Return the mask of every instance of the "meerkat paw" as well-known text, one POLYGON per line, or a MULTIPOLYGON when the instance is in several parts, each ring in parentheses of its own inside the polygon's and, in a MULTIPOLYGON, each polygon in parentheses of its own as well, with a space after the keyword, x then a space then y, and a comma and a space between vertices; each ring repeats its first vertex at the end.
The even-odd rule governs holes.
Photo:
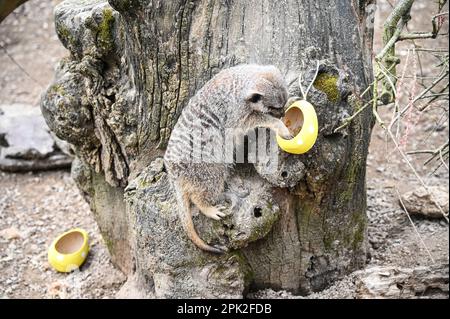
POLYGON ((291 133, 287 127, 283 124, 278 130, 277 134, 283 138, 284 139, 292 139, 293 137, 292 133, 291 133))
POLYGON ((221 220, 222 218, 227 216, 228 215, 221 210, 223 210, 227 207, 221 205, 219 206, 213 207, 209 207, 205 209, 202 211, 204 215, 215 220, 221 220))
POLYGON ((227 209, 227 206, 225 205, 218 205, 214 207, 216 208, 222 213, 224 212, 222 211, 227 209))

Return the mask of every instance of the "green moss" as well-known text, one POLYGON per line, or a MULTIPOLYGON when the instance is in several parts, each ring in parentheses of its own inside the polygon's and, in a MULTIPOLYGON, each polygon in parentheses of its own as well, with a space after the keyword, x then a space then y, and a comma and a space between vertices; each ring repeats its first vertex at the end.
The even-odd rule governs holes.
POLYGON ((106 7, 103 11, 103 19, 99 25, 98 30, 98 37, 99 43, 105 51, 107 51, 111 50, 113 45, 112 32, 113 22, 114 24, 115 19, 113 15, 112 9, 106 7))
POLYGON ((366 222, 365 214, 362 212, 355 212, 352 216, 351 222, 354 229, 355 229, 353 234, 352 247, 354 250, 358 248, 360 244, 364 241, 365 234, 366 222))
POLYGON ((113 248, 114 246, 112 240, 108 238, 105 236, 103 236, 104 241, 107 248, 110 254, 114 253, 113 252, 113 248))
POLYGON ((324 235, 322 240, 324 249, 329 252, 337 248, 333 245, 336 240, 340 241, 343 246, 355 250, 359 248, 365 237, 365 230, 367 221, 364 212, 354 212, 351 216, 348 222, 345 227, 337 228, 334 227, 328 228, 325 224, 323 230, 324 235))
POLYGON ((70 33, 69 31, 64 25, 58 24, 57 26, 56 24, 56 28, 58 32, 58 33, 62 38, 67 39, 70 37, 70 33))
POLYGON ((249 265, 247 260, 241 251, 234 251, 232 254, 234 258, 238 260, 241 270, 244 276, 244 281, 247 287, 254 279, 254 273, 249 265))
POLYGON ((138 179, 138 182, 137 182, 140 189, 144 189, 149 187, 158 182, 160 179, 164 174, 163 173, 159 173, 155 175, 149 174, 151 175, 147 175, 138 179))
POLYGON ((63 96, 66 95, 66 91, 65 90, 61 85, 55 84, 49 88, 49 89, 48 93, 51 94, 63 96))
POLYGON ((323 92, 327 95, 328 100, 334 103, 335 103, 339 102, 340 98, 339 89, 338 91, 337 82, 338 78, 336 76, 326 73, 320 73, 317 77, 313 84, 315 88, 323 92))
POLYGON ((358 158, 353 158, 350 164, 350 166, 348 170, 347 180, 350 184, 354 184, 356 181, 358 177, 358 175, 360 171, 360 166, 361 166, 360 162, 358 158))
POLYGON ((361 163, 360 159, 356 156, 355 156, 350 160, 349 165, 346 171, 345 184, 346 182, 346 189, 342 191, 339 198, 341 203, 344 203, 350 201, 354 194, 355 186, 355 184, 358 180, 361 169, 361 163))
POLYGON ((324 234, 322 239, 323 245, 325 251, 330 252, 334 251, 337 247, 335 243, 337 241, 341 242, 343 239, 343 241, 346 247, 347 245, 345 241, 345 233, 344 231, 344 236, 342 231, 332 226, 332 225, 328 226, 325 222, 322 229, 323 233, 324 234))
POLYGON ((144 179, 140 179, 138 182, 139 186, 140 189, 144 189, 150 186, 151 184, 147 179, 143 178, 144 179))
POLYGON ((332 249, 333 243, 335 240, 333 236, 331 231, 327 231, 326 233, 325 231, 325 237, 324 235, 323 241, 324 247, 326 251, 331 251, 332 249))
POLYGON ((360 222, 362 223, 359 223, 355 233, 354 234, 352 245, 353 250, 356 250, 364 240, 365 234, 365 222, 360 222))
POLYGON ((308 234, 309 233, 318 231, 318 232, 322 231, 318 229, 322 226, 321 216, 319 212, 317 212, 317 204, 311 199, 306 197, 300 198, 301 204, 297 208, 296 212, 297 216, 297 226, 300 233, 308 234))
POLYGON ((75 40, 72 35, 68 28, 65 25, 61 24, 56 24, 55 27, 58 35, 62 43, 67 47, 69 45, 72 47, 76 46, 75 45, 75 40))

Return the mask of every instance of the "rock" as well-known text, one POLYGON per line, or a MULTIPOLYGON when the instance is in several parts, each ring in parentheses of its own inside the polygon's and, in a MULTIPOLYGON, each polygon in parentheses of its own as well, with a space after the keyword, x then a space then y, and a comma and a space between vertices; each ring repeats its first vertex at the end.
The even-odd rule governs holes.
POLYGON ((405 206, 409 213, 413 214, 422 215, 426 217, 433 218, 442 218, 443 214, 436 204, 437 204, 441 207, 445 214, 448 214, 449 210, 449 195, 447 187, 431 186, 427 189, 431 192, 429 194, 422 186, 416 189, 408 192, 402 195, 402 200, 405 206))
POLYGON ((52 283, 51 283, 48 288, 48 293, 50 297, 51 298, 67 299, 67 286, 59 281, 57 281, 52 283))
POLYGON ((11 228, 7 228, 0 231, 0 236, 8 240, 17 239, 21 238, 21 235, 19 231, 14 227, 9 227, 11 228))
POLYGON ((51 267, 49 263, 48 262, 44 262, 43 264, 42 262, 42 269, 45 271, 49 270, 50 268, 51 270, 51 267))
POLYGON ((69 167, 72 159, 59 151, 41 113, 40 108, 22 104, 13 104, 11 105, 0 105, 0 170, 9 171, 30 171, 51 169, 69 167))

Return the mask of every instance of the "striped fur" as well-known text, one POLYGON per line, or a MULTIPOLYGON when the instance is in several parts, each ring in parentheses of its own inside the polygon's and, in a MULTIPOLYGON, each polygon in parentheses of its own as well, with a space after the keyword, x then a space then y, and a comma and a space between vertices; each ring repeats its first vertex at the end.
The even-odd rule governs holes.
POLYGON ((195 205, 203 214, 214 219, 218 220, 225 216, 218 205, 224 190, 224 185, 228 175, 229 163, 225 163, 221 151, 215 152, 215 148, 222 150, 226 129, 236 128, 246 131, 259 127, 268 127, 283 136, 289 137, 289 131, 277 117, 281 116, 287 97, 287 90, 282 76, 278 69, 272 66, 250 65, 240 65, 222 71, 215 76, 202 87, 183 110, 172 132, 164 158, 171 182, 177 195, 180 220, 189 238, 201 249, 215 253, 222 253, 226 249, 205 243, 197 234, 192 221, 191 204, 195 205))

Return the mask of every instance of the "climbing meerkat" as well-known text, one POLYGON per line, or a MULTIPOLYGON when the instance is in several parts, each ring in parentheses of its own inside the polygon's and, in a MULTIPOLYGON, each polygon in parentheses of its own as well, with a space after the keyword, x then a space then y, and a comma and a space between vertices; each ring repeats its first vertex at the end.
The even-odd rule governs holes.
POLYGON ((203 250, 215 253, 222 253, 227 250, 221 247, 208 245, 200 238, 195 229, 192 219, 191 202, 206 216, 219 221, 225 215, 222 211, 224 207, 220 203, 231 164, 220 161, 206 161, 205 158, 211 157, 211 150, 202 150, 206 138, 209 142, 216 137, 224 137, 226 129, 239 129, 244 132, 258 127, 269 128, 284 138, 292 138, 289 130, 280 119, 288 96, 286 85, 279 70, 273 66, 249 65, 240 65, 221 71, 202 87, 183 110, 172 132, 164 158, 169 177, 176 194, 179 210, 179 215, 182 226, 193 243, 203 250))

